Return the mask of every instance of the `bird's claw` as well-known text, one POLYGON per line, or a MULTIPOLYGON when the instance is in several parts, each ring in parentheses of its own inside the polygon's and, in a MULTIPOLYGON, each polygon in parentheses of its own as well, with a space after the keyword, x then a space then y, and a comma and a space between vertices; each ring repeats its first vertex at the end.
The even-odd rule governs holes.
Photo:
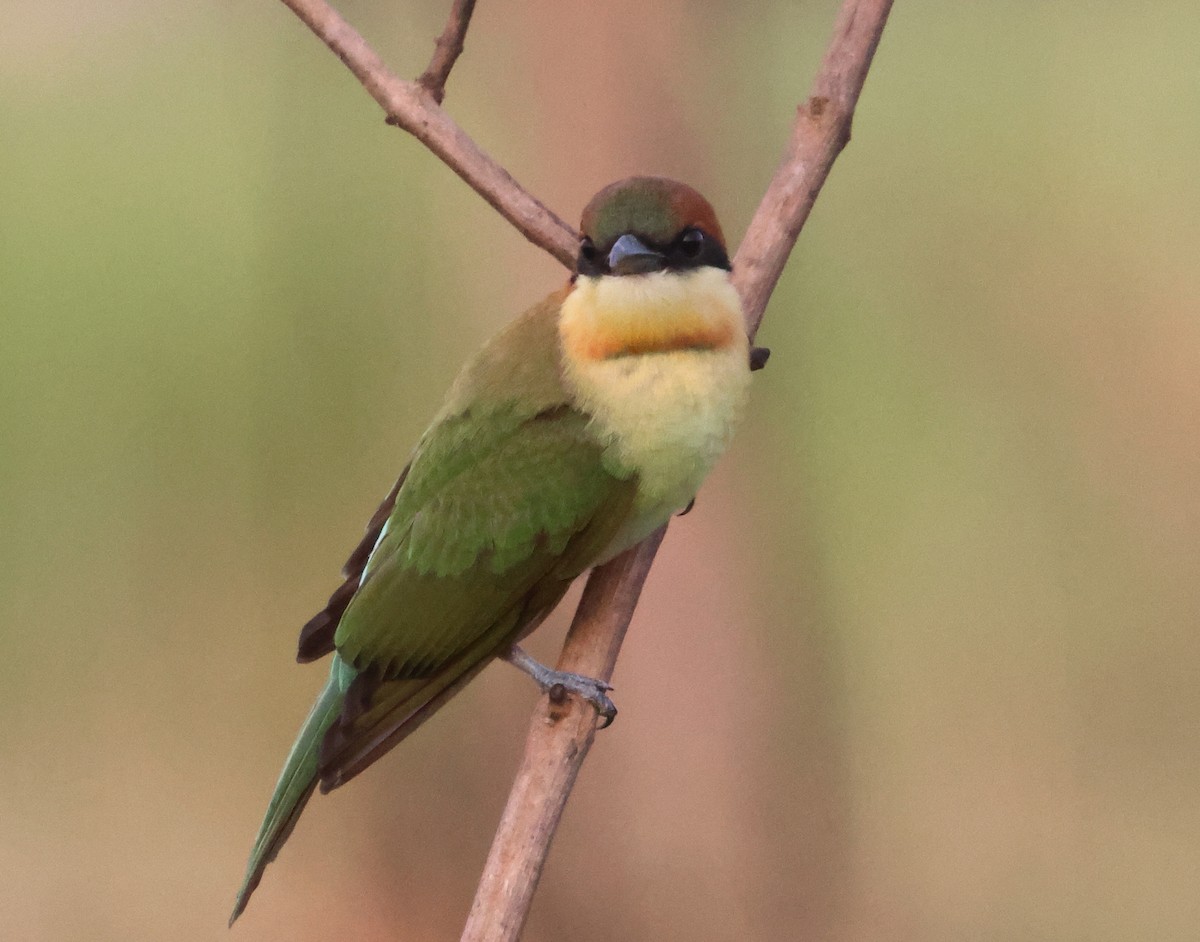
POLYGON ((553 703, 562 703, 568 693, 574 694, 592 705, 598 714, 604 721, 599 729, 607 728, 615 719, 618 711, 612 700, 607 696, 607 692, 613 689, 611 685, 597 679, 574 673, 558 671, 548 671, 543 683, 538 681, 553 703))
POLYGON ((611 725, 617 714, 617 709, 606 693, 614 688, 605 681, 575 673, 551 669, 541 664, 529 655, 519 646, 515 644, 500 656, 532 678, 541 690, 549 696, 552 703, 562 704, 568 693, 574 694, 592 705, 605 722, 598 728, 603 729, 611 725))

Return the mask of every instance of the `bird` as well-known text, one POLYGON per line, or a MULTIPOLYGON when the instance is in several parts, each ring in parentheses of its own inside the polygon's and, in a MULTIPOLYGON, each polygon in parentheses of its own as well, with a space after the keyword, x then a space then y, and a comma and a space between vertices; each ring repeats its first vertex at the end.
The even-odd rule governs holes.
POLYGON ((395 746, 495 659, 506 659, 530 675, 544 691, 556 685, 590 702, 608 725, 616 713, 604 682, 543 667, 517 645, 553 610, 576 577, 633 546, 690 505, 699 486, 728 444, 747 400, 751 371, 765 362, 765 348, 751 348, 723 234, 711 204, 691 186, 661 177, 633 176, 613 183, 596 193, 583 210, 575 269, 567 283, 511 322, 465 364, 398 480, 371 519, 326 606, 300 630, 297 659, 304 664, 331 655, 329 678, 306 719, 285 763, 251 852, 229 925, 238 918, 317 787, 324 793, 347 782, 395 746))

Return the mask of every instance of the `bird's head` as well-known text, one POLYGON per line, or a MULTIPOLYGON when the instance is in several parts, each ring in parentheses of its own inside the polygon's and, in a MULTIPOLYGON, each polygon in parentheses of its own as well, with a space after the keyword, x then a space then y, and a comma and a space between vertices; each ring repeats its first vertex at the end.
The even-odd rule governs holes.
POLYGON ((581 227, 582 233, 576 268, 577 275, 585 277, 628 276, 663 271, 689 271, 708 266, 729 271, 730 264, 721 229, 712 207, 702 195, 687 185, 666 178, 638 176, 624 179, 607 186, 594 196, 583 212, 581 227))
POLYGON ((583 212, 579 253, 572 287, 563 303, 560 331, 569 360, 584 362, 679 351, 741 350, 746 344, 741 302, 730 280, 730 263, 720 226, 709 202, 690 186, 658 177, 631 177, 609 185, 593 197, 583 212))

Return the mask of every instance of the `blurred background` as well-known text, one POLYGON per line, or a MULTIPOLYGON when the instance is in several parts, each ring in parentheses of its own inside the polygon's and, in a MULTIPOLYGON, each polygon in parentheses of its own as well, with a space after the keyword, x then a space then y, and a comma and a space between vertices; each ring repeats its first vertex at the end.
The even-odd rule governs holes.
MULTIPOLYGON (((566 813, 526 934, 526 940, 1186 940, 1200 925, 1200 185, 1200 10, 1192 3, 897 2, 866 87, 854 128, 770 306, 760 340, 775 351, 736 443, 688 516, 673 524, 617 667, 618 724, 600 736, 566 813)), ((393 128, 346 70, 282 4, 7 1, 0 58, 0 937, 25 940, 225 939, 228 910, 281 762, 326 670, 293 664, 295 633, 338 583, 337 570, 466 356, 507 319, 561 283, 563 270, 516 234, 430 154, 393 128)), ((447 105, 479 143, 569 220, 600 185, 635 171, 680 176, 710 196, 736 244, 775 165, 830 33, 836 2, 555 2, 482 0, 447 105)), ((312 802, 232 939, 456 940, 519 757, 535 692, 524 678, 498 665, 353 786, 312 802)), ((423 70, 449 0, 342 3, 342 10, 401 75, 423 70)), ((534 652, 553 659, 566 615, 538 633, 534 652)))

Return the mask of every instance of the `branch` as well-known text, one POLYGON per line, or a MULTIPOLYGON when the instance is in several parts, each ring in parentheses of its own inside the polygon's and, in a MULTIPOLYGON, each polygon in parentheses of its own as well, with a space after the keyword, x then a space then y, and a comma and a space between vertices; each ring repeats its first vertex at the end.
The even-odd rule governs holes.
POLYGON ((325 0, 282 0, 343 61, 375 101, 385 110, 388 122, 408 131, 444 162, 522 234, 568 267, 573 267, 577 246, 576 232, 513 179, 509 173, 477 145, 441 107, 430 90, 418 82, 402 80, 390 70, 364 40, 325 0))
POLYGON ((440 106, 444 98, 446 81, 453 66, 463 50, 465 37, 475 5, 475 0, 455 0, 446 27, 436 41, 434 56, 424 73, 417 79, 417 83, 425 88, 440 106))
POLYGON ((735 257, 733 279, 741 295, 751 338, 758 332, 765 308, 802 228, 837 156, 849 141, 854 111, 892 4, 892 0, 845 0, 834 26, 834 32, 808 100, 798 108, 788 148, 759 205, 735 257))
MULTIPOLYGON (((533 713, 524 756, 498 829, 460 942, 515 940, 520 936, 544 864, 548 848, 577 775, 596 733, 596 711, 591 705, 567 696, 556 701, 548 696, 533 713)), ((632 613, 666 528, 662 527, 640 544, 593 572, 586 585, 558 665, 560 669, 609 680, 632 613)))
MULTIPOLYGON (((845 0, 809 100, 799 108, 787 151, 763 197, 734 260, 733 281, 741 294, 750 337, 756 334, 767 303, 803 225, 837 155, 849 140, 853 113, 893 0, 845 0)), ((545 699, 534 712, 523 759, 485 866, 461 942, 514 942, 519 938, 564 804, 595 735, 596 715, 591 706, 577 701, 566 711, 545 699)), ((557 667, 610 681, 616 657, 664 533, 662 529, 646 541, 591 574, 557 667)))

